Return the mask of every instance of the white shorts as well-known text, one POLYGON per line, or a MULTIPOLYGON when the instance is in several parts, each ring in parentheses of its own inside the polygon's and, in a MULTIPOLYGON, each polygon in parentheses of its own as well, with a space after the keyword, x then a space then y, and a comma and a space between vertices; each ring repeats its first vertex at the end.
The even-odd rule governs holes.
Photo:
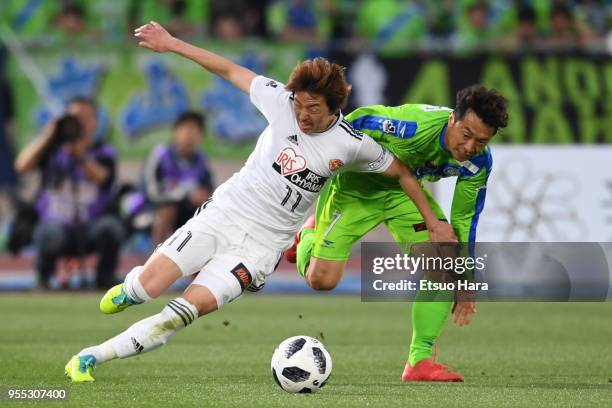
POLYGON ((266 277, 274 271, 282 256, 282 251, 267 247, 253 238, 211 202, 158 247, 156 251, 170 257, 179 267, 184 277, 199 272, 192 283, 207 287, 216 298, 218 308, 240 296, 245 290, 256 291, 263 287, 266 277))

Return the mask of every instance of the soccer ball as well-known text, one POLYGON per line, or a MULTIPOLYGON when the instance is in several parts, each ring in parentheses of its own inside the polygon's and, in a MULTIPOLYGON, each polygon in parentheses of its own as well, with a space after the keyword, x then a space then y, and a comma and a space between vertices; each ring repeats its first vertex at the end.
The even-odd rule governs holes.
POLYGON ((305 336, 296 336, 287 339, 280 343, 273 354, 271 362, 271 368, 273 377, 277 384, 284 390, 291 393, 312 393, 316 392, 326 384, 330 376, 332 369, 332 361, 330 355, 321 342, 311 337, 305 336))

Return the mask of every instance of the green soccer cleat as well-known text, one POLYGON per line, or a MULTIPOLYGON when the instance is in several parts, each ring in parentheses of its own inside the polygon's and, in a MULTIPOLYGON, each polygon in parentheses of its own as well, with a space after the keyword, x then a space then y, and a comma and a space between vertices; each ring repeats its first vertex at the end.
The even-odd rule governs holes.
POLYGON ((95 368, 96 358, 92 355, 88 355, 82 356, 74 355, 71 359, 65 366, 65 376, 73 382, 91 382, 96 381, 92 375, 95 368))
POLYGON ((124 283, 115 286, 108 290, 101 300, 100 303, 100 312, 107 314, 111 314, 118 313, 124 310, 128 307, 139 303, 132 300, 126 293, 124 289, 124 283))

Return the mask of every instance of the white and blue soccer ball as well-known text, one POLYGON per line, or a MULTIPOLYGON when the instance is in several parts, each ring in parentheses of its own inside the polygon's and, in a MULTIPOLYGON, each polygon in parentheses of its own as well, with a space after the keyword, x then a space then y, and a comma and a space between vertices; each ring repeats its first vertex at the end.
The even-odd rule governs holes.
POLYGON ((277 384, 284 390, 291 393, 312 393, 316 392, 326 384, 330 376, 332 369, 332 360, 330 355, 321 342, 309 336, 295 336, 282 341, 274 352, 271 363, 272 375, 277 384))

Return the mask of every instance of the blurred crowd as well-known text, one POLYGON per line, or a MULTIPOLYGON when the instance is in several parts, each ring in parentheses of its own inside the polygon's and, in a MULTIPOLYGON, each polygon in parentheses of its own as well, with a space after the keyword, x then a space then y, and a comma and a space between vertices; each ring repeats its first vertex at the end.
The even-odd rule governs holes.
MULTIPOLYGON (((140 250, 149 252, 189 219, 199 207, 209 199, 214 189, 212 173, 205 154, 201 148, 205 132, 205 118, 198 112, 186 111, 176 119, 170 140, 156 146, 142 166, 139 182, 131 184, 122 183, 118 174, 119 166, 116 150, 106 137, 99 140, 95 138, 99 113, 96 101, 83 97, 77 97, 68 102, 64 115, 53 120, 28 144, 18 153, 14 161, 8 148, 0 172, 0 191, 15 210, 3 223, 8 228, 4 233, 6 242, 0 242, 0 250, 4 247, 15 256, 30 252, 34 257, 34 268, 38 274, 38 288, 43 290, 52 286, 69 287, 72 273, 55 274, 70 269, 74 272, 83 271, 86 257, 96 255, 95 280, 90 282, 82 281, 81 287, 91 286, 103 290, 115 284, 121 250, 136 236, 147 240, 140 250), (31 174, 37 177, 33 194, 23 194, 17 183, 18 177, 27 177, 31 174), (65 268, 60 270, 60 261, 64 262, 65 268)), ((7 126, 0 126, 0 142, 4 141, 7 147, 7 126)), ((6 125, 11 117, 5 116, 0 123, 6 125)))
POLYGON ((103 2, 80 0, 5 0, 0 3, 0 17, 20 39, 27 43, 43 45, 61 41, 82 42, 94 41, 125 42, 133 29, 151 20, 163 23, 173 34, 189 40, 217 39, 223 41, 234 41, 242 39, 266 39, 306 42, 324 51, 338 47, 371 47, 387 53, 406 52, 423 49, 449 49, 469 51, 491 48, 498 50, 534 49, 610 49, 605 44, 612 42, 612 2, 605 0, 333 0, 116 0, 103 2))

